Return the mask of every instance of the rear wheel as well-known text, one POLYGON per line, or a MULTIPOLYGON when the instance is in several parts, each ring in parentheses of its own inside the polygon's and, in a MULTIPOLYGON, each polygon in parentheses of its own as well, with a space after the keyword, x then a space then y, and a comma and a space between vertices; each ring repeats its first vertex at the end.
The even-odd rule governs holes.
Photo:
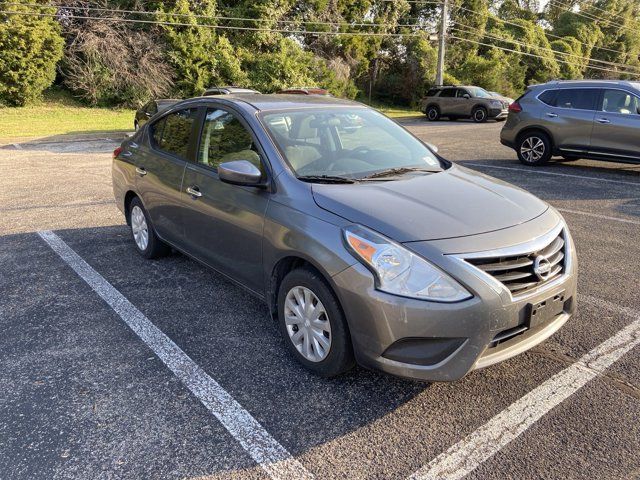
POLYGON ((541 132, 533 132, 524 134, 520 137, 517 146, 518 159, 525 165, 542 165, 548 162, 551 158, 552 154, 551 147, 551 143, 548 136, 541 132))
POLYGON ((280 329, 289 350, 306 368, 319 375, 326 377, 335 376, 352 368, 355 364, 349 331, 342 309, 335 295, 321 276, 314 270, 307 268, 299 268, 288 273, 282 281, 278 293, 278 317, 280 329))
POLYGON ((139 198, 135 196, 132 200, 129 207, 129 216, 131 227, 131 233, 137 250, 144 258, 151 259, 160 257, 169 253, 170 248, 158 238, 154 230, 147 213, 139 198))
POLYGON ((476 107, 472 112, 472 118, 474 122, 478 123, 482 123, 486 122, 488 117, 488 113, 486 109, 483 107, 476 107))
POLYGON ((427 108, 426 113, 425 111, 428 120, 431 121, 435 121, 439 120, 440 116, 440 112, 438 108, 438 107, 432 105, 427 108))

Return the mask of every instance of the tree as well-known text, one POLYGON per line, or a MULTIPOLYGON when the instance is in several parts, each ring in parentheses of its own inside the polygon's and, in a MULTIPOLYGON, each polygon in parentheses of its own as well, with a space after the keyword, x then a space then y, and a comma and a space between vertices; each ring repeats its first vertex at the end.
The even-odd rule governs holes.
POLYGON ((174 6, 160 12, 159 20, 168 23, 176 23, 184 25, 163 25, 164 37, 167 44, 167 58, 176 72, 175 87, 177 95, 184 97, 201 95, 206 88, 218 85, 247 85, 247 74, 241 70, 238 53, 224 35, 216 33, 214 20, 194 16, 196 15, 212 17, 216 15, 215 0, 204 0, 192 3, 188 0, 177 0, 174 6))
MULTIPOLYGON (((0 102, 6 105, 19 106, 30 103, 41 97, 43 91, 53 83, 56 73, 56 66, 62 55, 64 42, 60 32, 60 26, 54 18, 48 17, 39 17, 15 14, 0 13, 0 102)), ((11 7, 14 12, 30 12, 28 7, 20 5, 11 7)), ((43 13, 53 14, 56 9, 42 9, 43 13)), ((26 0, 25 4, 34 2, 34 0, 26 0)))

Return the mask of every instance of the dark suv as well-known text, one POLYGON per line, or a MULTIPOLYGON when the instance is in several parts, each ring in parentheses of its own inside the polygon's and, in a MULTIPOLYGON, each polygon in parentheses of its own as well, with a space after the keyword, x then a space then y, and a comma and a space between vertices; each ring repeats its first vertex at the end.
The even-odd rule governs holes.
POLYGON ((460 118, 470 118, 479 124, 489 119, 504 120, 507 116, 509 103, 491 94, 482 88, 474 86, 448 86, 430 89, 422 100, 420 108, 430 121, 436 121, 443 117, 453 120, 460 118))
POLYGON ((528 165, 540 165, 546 163, 556 154, 568 160, 576 160, 580 158, 635 163, 640 162, 640 82, 602 81, 556 81, 531 87, 509 107, 508 119, 501 132, 501 142, 515 150, 521 162, 528 165))

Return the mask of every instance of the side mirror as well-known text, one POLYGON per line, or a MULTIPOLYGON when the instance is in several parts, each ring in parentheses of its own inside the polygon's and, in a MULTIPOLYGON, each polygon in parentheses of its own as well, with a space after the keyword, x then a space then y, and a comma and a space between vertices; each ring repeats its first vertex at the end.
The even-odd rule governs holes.
POLYGON ((463 98, 468 99, 472 98, 471 97, 470 95, 465 93, 464 95, 463 93, 463 98))
POLYGON ((438 147, 433 144, 426 142, 425 143, 429 149, 430 148, 434 153, 438 153, 439 150, 438 147))
POLYGON ((262 172, 252 163, 246 160, 237 160, 221 163, 218 167, 218 175, 221 181, 230 184, 244 186, 263 186, 262 177, 262 172))

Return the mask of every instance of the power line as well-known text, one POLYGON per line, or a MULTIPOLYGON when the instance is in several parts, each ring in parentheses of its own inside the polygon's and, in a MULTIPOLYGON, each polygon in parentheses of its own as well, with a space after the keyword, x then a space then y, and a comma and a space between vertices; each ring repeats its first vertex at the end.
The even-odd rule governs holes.
MULTIPOLYGON (((334 22, 306 20, 276 20, 261 18, 233 17, 229 16, 194 14, 196 13, 183 14, 170 12, 154 11, 134 10, 114 9, 97 7, 62 5, 52 5, 16 3, 3 2, 3 5, 16 6, 22 6, 38 8, 55 8, 62 11, 69 10, 81 10, 122 14, 145 15, 157 16, 162 15, 176 17, 197 18, 215 20, 255 22, 271 23, 300 24, 323 25, 341 27, 379 27, 402 28, 423 28, 426 26, 419 24, 401 24, 342 22, 334 22)), ((441 2, 429 2, 436 4, 441 2)))
MULTIPOLYGON (((122 18, 69 15, 64 15, 64 18, 69 18, 112 22, 116 23, 120 22, 137 24, 135 23, 172 26, 201 27, 213 29, 247 31, 270 32, 296 34, 323 35, 329 35, 340 36, 344 35, 355 36, 376 36, 399 37, 418 37, 423 35, 419 33, 395 33, 373 32, 348 32, 326 31, 293 30, 252 27, 243 27, 220 25, 213 25, 193 23, 170 22, 151 20, 141 20, 122 18)), ((4 11, 0 9, 0 14, 43 17, 60 18, 59 14, 51 14, 31 12, 4 11)))
MULTIPOLYGON (((580 44, 589 48, 601 50, 608 51, 619 54, 623 53, 618 50, 608 48, 589 44, 582 42, 577 39, 574 39, 580 44)), ((500 23, 514 26, 520 28, 524 30, 526 27, 520 24, 510 21, 502 19, 494 15, 492 15, 489 19, 496 21, 500 23)), ((545 31, 546 36, 562 40, 566 40, 566 37, 559 36, 545 31)), ((465 7, 460 6, 456 8, 459 10, 464 10, 478 15, 478 12, 472 10, 465 7)))
MULTIPOLYGON (((509 52, 527 56, 538 58, 546 60, 548 58, 535 54, 521 51, 483 42, 472 40, 466 38, 460 37, 454 35, 450 35, 450 38, 466 42, 493 48, 509 52)), ((603 68, 597 67, 589 67, 594 69, 614 73, 621 73, 615 71, 603 68)), ((569 62, 558 59, 554 59, 558 62, 571 65, 576 65, 569 62)), ((640 76, 640 74, 629 74, 632 75, 640 76)))
POLYGON ((579 11, 573 11, 571 7, 568 5, 558 1, 559 0, 550 0, 550 4, 554 5, 562 10, 595 22, 597 25, 600 21, 604 21, 607 24, 604 26, 612 26, 621 29, 625 30, 629 30, 635 33, 636 30, 626 26, 613 22, 610 20, 600 18, 591 13, 579 11))
MULTIPOLYGON (((587 65, 582 65, 574 63, 575 66, 586 67, 591 67, 590 62, 595 62, 615 67, 628 69, 627 68, 638 70, 637 74, 640 74, 640 67, 614 62, 603 60, 595 59, 574 54, 560 51, 550 48, 537 45, 533 45, 515 40, 504 38, 489 34, 485 32, 482 36, 495 40, 535 49, 549 52, 567 57, 571 57, 587 61, 587 65)), ((461 29, 454 26, 453 29, 458 30, 464 33, 476 33, 475 28, 456 21, 456 25, 460 25, 467 28, 461 29)), ((622 71, 618 73, 637 73, 633 72, 622 71)))

